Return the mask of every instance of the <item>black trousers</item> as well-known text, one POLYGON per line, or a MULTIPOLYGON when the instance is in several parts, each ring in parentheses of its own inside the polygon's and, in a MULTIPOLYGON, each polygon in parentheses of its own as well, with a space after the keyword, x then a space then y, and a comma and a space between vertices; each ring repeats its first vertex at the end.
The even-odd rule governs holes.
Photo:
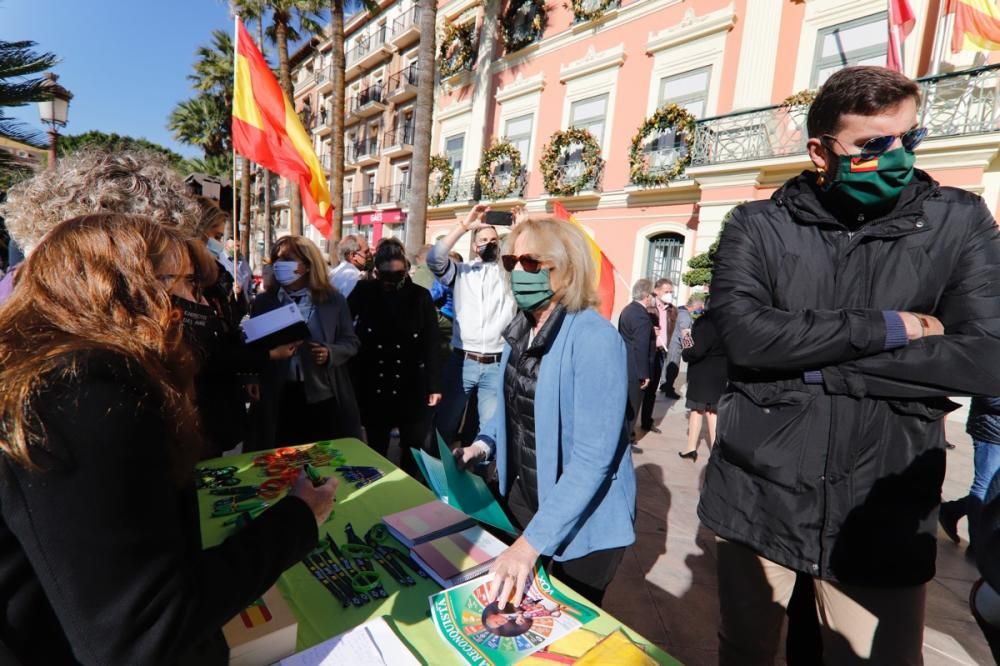
POLYGON ((662 386, 667 393, 676 393, 674 386, 674 384, 679 374, 679 363, 667 363, 662 386))
MULTIPOLYGON (((600 607, 607 587, 615 575, 625 552, 625 547, 621 547, 592 552, 580 558, 560 562, 544 556, 539 559, 539 563, 551 574, 568 585, 592 604, 600 607)), ((515 524, 522 531, 533 517, 536 511, 530 508, 520 488, 520 484, 516 480, 507 496, 507 506, 515 524)))
POLYGON ((652 413, 654 408, 658 386, 658 382, 663 369, 663 365, 666 355, 664 351, 658 349, 655 353, 653 370, 649 384, 646 389, 642 399, 640 425, 645 430, 650 430, 653 425, 653 420, 652 413))
POLYGON ((279 400, 277 429, 275 446, 286 446, 310 443, 325 440, 357 436, 355 432, 343 425, 343 420, 338 401, 334 398, 311 404, 307 402, 303 382, 289 382, 284 385, 279 400))
POLYGON ((365 423, 368 444, 371 448, 384 457, 388 457, 388 452, 392 427, 398 427, 399 433, 400 461, 399 465, 402 470, 419 481, 425 482, 415 461, 412 449, 427 450, 427 444, 430 432, 430 415, 426 418, 415 422, 395 424, 381 422, 365 423))

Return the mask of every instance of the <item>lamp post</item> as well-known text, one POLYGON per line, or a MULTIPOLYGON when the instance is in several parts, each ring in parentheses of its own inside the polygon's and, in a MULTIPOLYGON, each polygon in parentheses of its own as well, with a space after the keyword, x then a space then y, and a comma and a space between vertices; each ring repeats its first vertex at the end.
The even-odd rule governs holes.
POLYGON ((54 73, 48 72, 42 85, 47 94, 44 100, 38 102, 39 112, 41 121, 49 126, 49 152, 48 169, 54 168, 57 159, 58 127, 64 127, 67 123, 69 101, 73 98, 73 94, 58 83, 58 76, 54 73))

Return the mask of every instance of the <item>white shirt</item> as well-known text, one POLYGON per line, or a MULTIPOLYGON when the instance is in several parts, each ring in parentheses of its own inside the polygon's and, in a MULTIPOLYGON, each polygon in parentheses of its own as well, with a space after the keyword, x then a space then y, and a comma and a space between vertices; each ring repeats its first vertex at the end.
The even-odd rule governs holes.
POLYGON ((512 294, 504 280, 499 262, 486 263, 477 258, 471 262, 455 263, 440 241, 428 254, 427 265, 443 284, 453 288, 455 316, 453 331, 452 346, 465 351, 480 354, 494 354, 502 352, 504 345, 502 333, 518 310, 512 294))
POLYGON ((349 296, 360 279, 361 279, 362 273, 358 268, 348 261, 342 261, 337 266, 330 270, 328 277, 330 282, 338 292, 342 294, 345 298, 349 296))

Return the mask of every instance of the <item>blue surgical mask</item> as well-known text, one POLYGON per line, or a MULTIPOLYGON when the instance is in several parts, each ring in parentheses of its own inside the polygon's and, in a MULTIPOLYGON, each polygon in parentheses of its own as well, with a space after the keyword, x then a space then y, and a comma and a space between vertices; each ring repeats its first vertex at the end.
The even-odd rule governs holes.
POLYGON ((276 261, 273 265, 273 273, 276 280, 283 286, 287 286, 299 280, 302 276, 296 273, 300 263, 296 261, 276 261))
POLYGON ((221 257, 224 252, 225 248, 223 243, 215 238, 209 238, 206 242, 206 246, 211 253, 217 257, 221 257))

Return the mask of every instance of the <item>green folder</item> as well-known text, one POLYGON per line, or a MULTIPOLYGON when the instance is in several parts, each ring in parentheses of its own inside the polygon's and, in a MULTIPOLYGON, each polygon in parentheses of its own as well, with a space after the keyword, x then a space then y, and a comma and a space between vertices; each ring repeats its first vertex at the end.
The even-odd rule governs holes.
POLYGON ((411 449, 416 460, 417 464, 434 493, 443 501, 454 508, 479 521, 501 529, 513 535, 519 533, 510 522, 481 477, 470 472, 459 469, 450 450, 441 437, 437 435, 440 460, 417 448, 411 449))

